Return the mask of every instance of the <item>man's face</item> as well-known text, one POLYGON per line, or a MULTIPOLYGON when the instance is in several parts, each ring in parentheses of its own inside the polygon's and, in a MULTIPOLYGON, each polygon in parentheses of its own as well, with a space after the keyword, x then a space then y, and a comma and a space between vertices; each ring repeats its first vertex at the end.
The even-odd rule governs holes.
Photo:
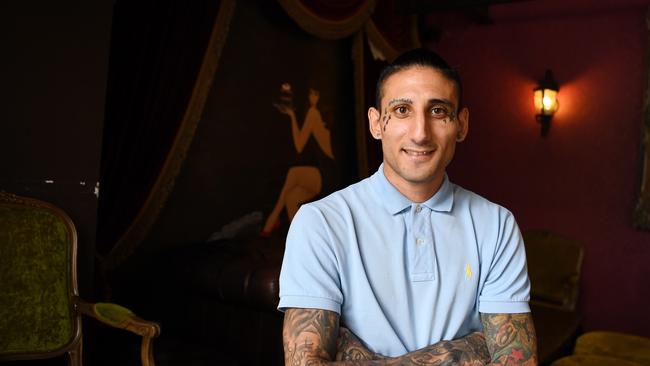
POLYGON ((467 133, 469 111, 465 108, 457 112, 458 103, 454 81, 448 79, 439 71, 429 67, 414 66, 397 72, 386 79, 382 87, 381 111, 371 107, 368 112, 371 134, 382 141, 384 164, 384 171, 388 180, 410 199, 414 199, 410 193, 415 192, 419 194, 431 195, 437 191, 444 177, 446 167, 453 158, 456 142, 462 141, 467 133))

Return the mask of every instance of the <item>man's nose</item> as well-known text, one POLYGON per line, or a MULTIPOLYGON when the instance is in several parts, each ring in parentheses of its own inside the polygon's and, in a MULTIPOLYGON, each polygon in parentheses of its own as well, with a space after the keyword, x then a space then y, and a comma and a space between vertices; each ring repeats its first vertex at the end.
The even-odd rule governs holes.
POLYGON ((429 142, 431 134, 429 123, 424 113, 420 112, 415 115, 414 122, 411 127, 411 137, 412 141, 419 144, 429 142))

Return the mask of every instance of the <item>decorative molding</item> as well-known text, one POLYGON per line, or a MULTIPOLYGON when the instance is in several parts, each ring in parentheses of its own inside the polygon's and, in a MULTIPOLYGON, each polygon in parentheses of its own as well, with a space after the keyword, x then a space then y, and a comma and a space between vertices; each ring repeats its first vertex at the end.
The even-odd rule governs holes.
POLYGON ((361 29, 369 18, 375 7, 375 0, 367 0, 361 5, 353 15, 343 20, 331 20, 320 17, 311 10, 305 6, 301 0, 279 0, 280 4, 294 21, 305 31, 321 39, 334 40, 350 36, 361 29))
POLYGON ((32 200, 26 200, 22 197, 3 191, 0 191, 0 202, 5 202, 15 204, 24 204, 29 205, 35 207, 39 207, 34 203, 30 201, 32 200))
POLYGON ((174 186, 176 178, 185 159, 196 130, 219 63, 222 50, 226 41, 231 19, 235 10, 236 0, 222 0, 220 4, 217 17, 214 24, 206 52, 190 99, 174 142, 158 177, 146 200, 131 225, 113 247, 103 264, 104 269, 109 271, 115 268, 125 260, 145 238, 158 216, 174 186))
POLYGON ((4 191, 0 191, 0 203, 6 203, 37 208, 43 208, 53 212, 58 216, 64 216, 66 223, 70 224, 75 232, 74 226, 72 222, 65 212, 55 206, 43 201, 33 198, 25 197, 17 195, 4 191))

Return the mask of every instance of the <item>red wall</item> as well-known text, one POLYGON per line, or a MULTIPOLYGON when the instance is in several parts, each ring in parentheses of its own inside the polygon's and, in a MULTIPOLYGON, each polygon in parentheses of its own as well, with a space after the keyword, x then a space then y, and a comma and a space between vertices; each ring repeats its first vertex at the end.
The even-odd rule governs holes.
MULTIPOLYGON (((632 216, 640 183, 640 131, 642 120, 642 98, 646 84, 646 52, 645 1, 620 1, 536 0, 491 7, 492 25, 469 25, 447 21, 441 40, 429 45, 460 69, 465 88, 465 103, 470 107, 470 132, 467 140, 459 146, 455 159, 448 171, 452 180, 512 210, 522 229, 545 228, 583 242, 586 249, 581 287, 581 306, 585 315, 585 330, 614 330, 650 336, 650 284, 650 232, 636 231, 632 226, 632 216), (554 118, 548 137, 542 138, 534 116, 531 92, 547 67, 551 69, 560 85, 560 109, 554 118)), ((439 25, 442 14, 429 20, 439 25)))

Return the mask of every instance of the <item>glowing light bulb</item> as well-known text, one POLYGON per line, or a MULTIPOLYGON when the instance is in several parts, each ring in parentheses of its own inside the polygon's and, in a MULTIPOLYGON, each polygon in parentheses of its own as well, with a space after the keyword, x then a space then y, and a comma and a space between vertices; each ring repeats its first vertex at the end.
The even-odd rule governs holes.
POLYGON ((546 136, 554 113, 558 110, 559 104, 557 97, 559 87, 553 79, 551 71, 547 70, 543 79, 539 81, 539 86, 534 89, 534 104, 536 112, 536 120, 542 124, 541 134, 542 136, 546 136))
POLYGON ((552 114, 558 110, 559 104, 557 100, 557 91, 546 89, 542 90, 536 90, 534 95, 534 99, 535 109, 539 111, 539 113, 546 114, 552 114))

